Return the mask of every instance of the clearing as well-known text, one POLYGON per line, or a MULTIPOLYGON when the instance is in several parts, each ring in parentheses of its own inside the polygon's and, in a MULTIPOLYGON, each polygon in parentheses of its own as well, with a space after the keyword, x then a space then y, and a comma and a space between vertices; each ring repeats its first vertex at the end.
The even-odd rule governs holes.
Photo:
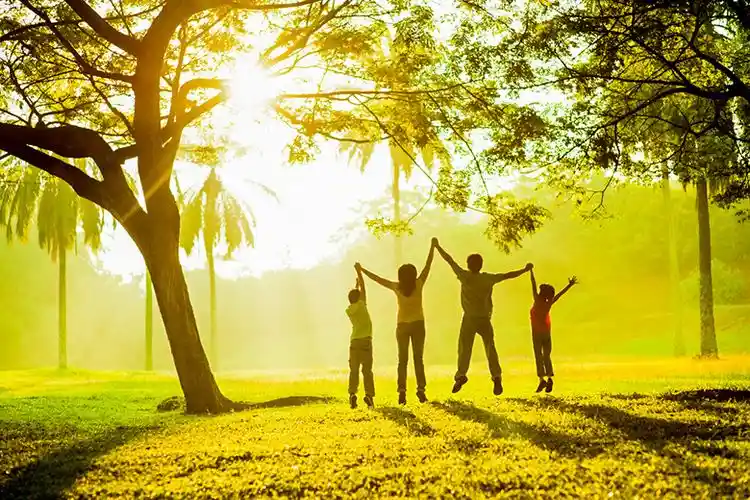
POLYGON ((262 403, 252 410, 218 417, 194 417, 154 410, 159 402, 179 392, 175 378, 165 374, 57 371, 0 372, 0 498, 233 498, 256 496, 373 497, 567 497, 748 497, 750 493, 750 357, 729 357, 718 361, 668 360, 559 363, 554 394, 533 394, 536 383, 529 360, 505 363, 505 395, 494 398, 484 364, 476 362, 469 373, 470 381, 458 395, 450 395, 451 367, 428 367, 428 403, 419 405, 413 395, 405 408, 395 405, 395 369, 378 367, 376 410, 347 408, 344 370, 323 372, 228 374, 218 378, 226 394, 235 399, 262 403))

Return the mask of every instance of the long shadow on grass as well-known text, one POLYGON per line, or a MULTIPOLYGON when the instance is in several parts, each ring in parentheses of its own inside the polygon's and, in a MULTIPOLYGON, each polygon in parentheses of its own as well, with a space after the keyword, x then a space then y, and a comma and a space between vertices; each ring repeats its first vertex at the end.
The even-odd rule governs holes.
MULTIPOLYGON (((337 399, 331 397, 311 396, 289 396, 262 402, 234 402, 234 410, 238 411, 269 408, 279 408, 299 406, 311 404, 331 403, 337 399)), ((157 405, 157 410, 161 412, 166 412, 180 410, 185 411, 185 397, 173 396, 164 400, 157 405)))
POLYGON ((405 428, 411 433, 417 436, 431 436, 436 433, 435 429, 429 424, 418 417, 411 412, 400 408, 392 407, 381 407, 376 410, 386 418, 405 428))
MULTIPOLYGON (((49 499, 61 497, 64 491, 71 487, 79 477, 83 476, 90 468, 95 459, 135 438, 151 428, 147 427, 120 427, 51 451, 47 454, 26 465, 9 471, 9 475, 0 484, 0 498, 5 500, 18 499, 49 499)), ((5 431, 0 426, 0 434, 5 431)))
POLYGON ((301 406, 304 405, 329 403, 335 401, 335 398, 330 397, 312 396, 290 396, 275 399, 263 402, 251 403, 243 403, 244 409, 282 408, 287 407, 301 406))
MULTIPOLYGON (((530 407, 547 408, 578 414, 603 423, 621 432, 629 440, 638 442, 648 450, 672 461, 691 478, 711 486, 713 492, 731 496, 736 493, 736 478, 729 477, 721 469, 701 466, 682 453, 669 448, 668 445, 674 443, 683 445, 692 451, 713 457, 717 455, 724 455, 717 449, 724 439, 747 435, 750 431, 750 425, 743 423, 729 423, 717 421, 707 422, 692 422, 633 414, 613 406, 565 401, 557 398, 544 398, 535 400, 514 399, 514 402, 530 407)), ((725 458, 737 458, 729 455, 725 458)))
POLYGON ((637 393, 627 394, 606 394, 607 397, 615 400, 638 401, 654 399, 672 402, 685 409, 712 414, 720 418, 731 418, 739 413, 740 409, 750 404, 750 390, 736 389, 700 389, 667 393, 655 396, 637 393), (726 404, 732 404, 737 406, 730 406, 726 404))
POLYGON ((518 436, 528 440, 539 447, 565 456, 580 457, 584 456, 589 457, 595 456, 603 452, 602 448, 581 438, 553 430, 546 426, 539 426, 523 422, 512 420, 508 418, 477 407, 472 404, 453 400, 449 400, 445 402, 431 402, 432 406, 447 412, 463 420, 470 421, 486 425, 491 432, 492 438, 518 436))
POLYGON ((706 422, 695 421, 669 420, 664 418, 633 414, 610 405, 570 402, 560 399, 550 397, 537 399, 533 401, 519 398, 512 401, 528 407, 548 408, 566 412, 577 413, 594 420, 603 422, 612 428, 624 433, 629 439, 639 441, 652 447, 662 448, 669 440, 690 440, 694 439, 709 440, 720 440, 730 437, 736 437, 750 432, 750 426, 744 423, 706 422))

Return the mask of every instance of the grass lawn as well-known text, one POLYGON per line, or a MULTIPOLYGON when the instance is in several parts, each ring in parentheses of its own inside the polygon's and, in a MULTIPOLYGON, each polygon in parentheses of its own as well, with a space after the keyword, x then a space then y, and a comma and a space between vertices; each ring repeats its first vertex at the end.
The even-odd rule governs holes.
POLYGON ((484 364, 476 363, 469 373, 470 381, 458 395, 451 395, 451 367, 428 368, 428 404, 419 404, 411 392, 408 406, 396 406, 395 369, 378 367, 376 410, 347 408, 344 371, 226 374, 218 379, 226 394, 235 399, 263 403, 252 410, 216 417, 197 417, 156 410, 157 403, 179 392, 175 378, 165 374, 56 371, 0 372, 0 498, 215 498, 263 496, 364 497, 570 497, 750 497, 750 357, 731 357, 717 361, 651 360, 644 362, 558 363, 555 393, 534 395, 536 381, 529 361, 510 360, 504 364, 506 394, 494 398, 484 364))

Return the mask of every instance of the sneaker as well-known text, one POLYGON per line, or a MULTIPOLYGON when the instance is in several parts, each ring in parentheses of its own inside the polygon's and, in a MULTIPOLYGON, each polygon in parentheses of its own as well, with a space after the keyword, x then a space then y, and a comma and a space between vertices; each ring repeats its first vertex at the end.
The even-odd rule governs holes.
POLYGON ((501 377, 495 377, 497 378, 493 378, 493 394, 497 396, 501 395, 503 392, 502 380, 501 377))
POLYGON ((549 378, 546 384, 545 392, 548 393, 552 392, 553 386, 553 379, 551 378, 549 378))
POLYGON ((456 393, 460 391, 462 387, 462 386, 468 382, 468 378, 466 376, 462 376, 456 379, 452 389, 452 393, 456 393))
POLYGON ((547 382, 543 379, 541 379, 535 391, 537 393, 541 392, 543 390, 547 387, 547 382))
POLYGON ((418 391, 416 394, 418 399, 420 403, 424 403, 428 401, 426 395, 424 391, 418 391))
POLYGON ((406 400, 406 393, 404 392, 400 392, 399 395, 398 399, 398 403, 401 405, 405 405, 407 401, 406 400))
POLYGON ((374 408, 374 404, 373 397, 371 396, 367 395, 364 397, 364 401, 368 408, 374 408))
POLYGON ((353 394, 351 394, 349 398, 350 406, 353 409, 357 408, 357 396, 353 394))

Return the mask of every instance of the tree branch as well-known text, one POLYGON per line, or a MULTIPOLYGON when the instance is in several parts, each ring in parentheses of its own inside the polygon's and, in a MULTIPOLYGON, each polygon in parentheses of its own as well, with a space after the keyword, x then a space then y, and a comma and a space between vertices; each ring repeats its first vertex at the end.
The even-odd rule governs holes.
MULTIPOLYGON (((194 107, 179 116, 180 118, 161 129, 161 146, 169 143, 187 127, 201 116, 225 101, 228 97, 225 92, 222 92, 201 104, 194 107)), ((139 154, 137 145, 134 144, 117 149, 113 153, 116 162, 121 163, 129 159, 135 158, 139 154)))
POLYGON ((57 28, 55 24, 46 13, 30 4, 28 0, 20 0, 26 7, 42 19, 58 40, 73 57, 83 73, 86 74, 114 80, 132 84, 134 80, 132 76, 123 74, 101 71, 94 67, 80 55, 70 42, 57 28))
POLYGON ((78 195, 106 208, 102 188, 101 182, 91 177, 79 169, 69 164, 42 152, 13 138, 8 134, 0 134, 0 148, 13 156, 62 180, 71 186, 78 195))
POLYGON ((14 143, 24 144, 41 148, 67 158, 91 158, 100 163, 111 163, 114 158, 112 148, 95 131, 72 125, 50 128, 38 128, 0 123, 0 137, 6 143, 14 143))
POLYGON ((101 17, 92 7, 82 0, 64 0, 96 33, 106 40, 132 55, 137 55, 141 48, 140 42, 136 39, 122 33, 114 28, 101 17))

